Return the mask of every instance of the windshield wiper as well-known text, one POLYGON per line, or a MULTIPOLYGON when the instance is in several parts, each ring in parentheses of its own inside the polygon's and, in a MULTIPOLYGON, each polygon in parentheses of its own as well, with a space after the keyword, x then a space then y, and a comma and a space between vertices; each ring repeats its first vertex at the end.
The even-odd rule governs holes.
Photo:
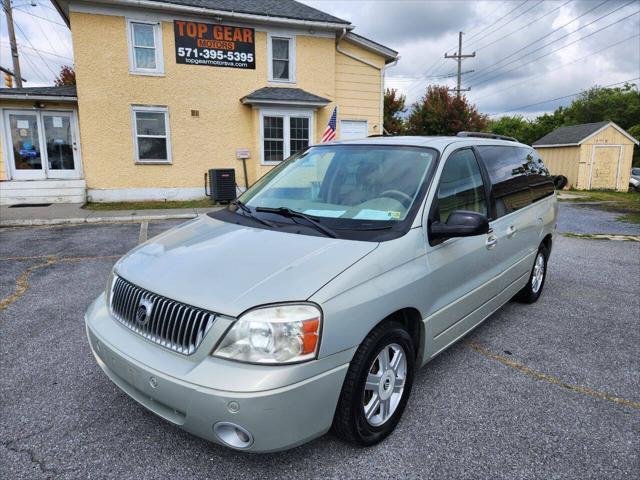
POLYGON ((277 214, 285 217, 292 218, 301 218, 305 220, 319 231, 332 238, 337 238, 337 234, 332 230, 322 225, 316 220, 301 212, 293 210, 287 207, 272 208, 266 207, 256 207, 256 212, 261 212, 277 214))
POLYGON ((243 212, 243 216, 246 216, 256 221, 272 228, 276 228, 276 225, 266 220, 258 218, 252 213, 251 209, 247 206, 240 200, 236 199, 230 203, 235 206, 243 212))

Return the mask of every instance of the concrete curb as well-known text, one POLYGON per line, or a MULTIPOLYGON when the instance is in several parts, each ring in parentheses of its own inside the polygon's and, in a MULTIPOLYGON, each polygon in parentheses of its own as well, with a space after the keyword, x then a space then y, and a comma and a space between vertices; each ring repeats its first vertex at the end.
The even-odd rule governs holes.
POLYGON ((89 216, 85 217, 50 219, 26 219, 0 220, 0 228, 5 227, 34 226, 67 225, 74 225, 88 223, 115 223, 134 222, 160 220, 181 219, 189 219, 196 218, 199 214, 194 213, 190 214, 177 214, 155 215, 134 215, 118 216, 96 217, 89 216))

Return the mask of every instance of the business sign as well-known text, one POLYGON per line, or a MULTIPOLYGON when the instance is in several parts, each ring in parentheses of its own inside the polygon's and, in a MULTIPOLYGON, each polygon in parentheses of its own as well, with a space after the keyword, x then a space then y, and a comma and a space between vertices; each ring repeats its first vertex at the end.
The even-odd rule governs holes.
POLYGON ((255 31, 251 28, 186 21, 179 21, 175 20, 174 25, 176 60, 177 64, 205 65, 209 66, 248 69, 255 69, 255 31))

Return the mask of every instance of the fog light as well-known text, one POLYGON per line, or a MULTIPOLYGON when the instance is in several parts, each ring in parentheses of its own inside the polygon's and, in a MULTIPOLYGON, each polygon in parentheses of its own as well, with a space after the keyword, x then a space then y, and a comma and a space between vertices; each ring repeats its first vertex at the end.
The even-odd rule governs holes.
POLYGON ((213 428, 216 435, 223 443, 234 448, 242 449, 249 448, 253 443, 253 438, 250 432, 245 429, 244 428, 229 422, 220 422, 215 424, 213 428))

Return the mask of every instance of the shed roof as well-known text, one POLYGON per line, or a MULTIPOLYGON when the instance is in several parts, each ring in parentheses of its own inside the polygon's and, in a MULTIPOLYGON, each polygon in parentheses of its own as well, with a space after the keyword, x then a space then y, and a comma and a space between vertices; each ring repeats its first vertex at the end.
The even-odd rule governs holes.
POLYGON ((581 144, 582 142, 609 126, 611 126, 637 144, 639 142, 623 129, 613 122, 609 121, 598 122, 560 127, 539 139, 533 143, 533 147, 550 146, 572 146, 581 144))
POLYGON ((49 86, 47 87, 10 88, 4 88, 0 89, 0 98, 9 99, 22 99, 45 100, 55 99, 63 101, 77 101, 77 95, 76 86, 49 86))
POLYGON ((241 98, 241 102, 245 104, 251 104, 298 105, 319 107, 329 104, 330 100, 308 92, 299 88, 279 87, 263 87, 241 98))

